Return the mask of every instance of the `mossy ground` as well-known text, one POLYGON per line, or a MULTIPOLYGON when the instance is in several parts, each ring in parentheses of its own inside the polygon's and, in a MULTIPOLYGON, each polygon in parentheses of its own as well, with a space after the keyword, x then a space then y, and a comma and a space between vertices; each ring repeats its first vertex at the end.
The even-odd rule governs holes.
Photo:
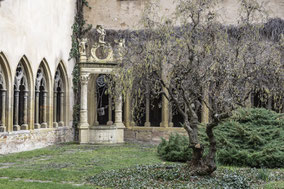
MULTIPOLYGON (((65 144, 52 146, 42 149, 26 152, 17 153, 8 155, 0 156, 0 188, 14 189, 29 188, 27 189, 58 188, 79 188, 77 189, 86 188, 100 188, 97 183, 91 182, 97 174, 99 179, 104 177, 106 182, 110 181, 110 185, 100 185, 103 187, 113 187, 111 180, 116 180, 116 172, 118 177, 129 173, 134 175, 126 175, 132 177, 138 176, 139 173, 146 175, 144 170, 148 171, 151 166, 156 167, 157 165, 167 167, 167 165, 179 167, 184 164, 178 164, 166 163, 159 159, 156 153, 156 146, 146 145, 130 144, 107 146, 81 145, 72 144, 65 144), (108 177, 107 174, 112 174, 112 178, 108 177), (125 170, 130 170, 130 172, 125 172, 125 170)), ((253 184, 263 187, 267 181, 268 188, 276 188, 283 185, 284 173, 284 169, 268 169, 264 172, 257 170, 253 171, 253 174, 260 174, 260 181, 256 180, 253 184), (276 175, 275 178, 270 175, 276 175), (262 182, 261 179, 267 179, 262 182)), ((149 179, 152 175, 161 177, 165 174, 168 179, 176 178, 165 173, 172 173, 158 168, 158 172, 149 171, 149 178, 145 177, 139 177, 139 179, 149 179)), ((215 175, 223 174, 223 169, 238 170, 241 168, 228 168, 221 167, 215 175)), ((162 188, 164 183, 163 179, 156 180, 162 188)), ((187 186, 189 182, 177 181, 179 183, 186 183, 180 187, 187 186)), ((124 188, 121 185, 113 188, 124 188)), ((206 188, 206 186, 201 183, 201 187, 206 188)), ((251 170, 245 172, 250 174, 251 170)), ((206 179, 203 183, 208 183, 206 179)), ((215 179, 214 176, 209 179, 215 179)), ((175 182, 173 179, 169 182, 175 182)), ((199 183, 201 179, 197 179, 199 183)))

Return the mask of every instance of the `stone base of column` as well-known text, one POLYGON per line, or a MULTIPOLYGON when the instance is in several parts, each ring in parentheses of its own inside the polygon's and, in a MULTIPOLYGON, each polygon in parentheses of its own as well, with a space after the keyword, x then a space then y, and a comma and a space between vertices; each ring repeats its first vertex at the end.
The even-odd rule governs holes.
POLYGON ((160 124, 160 128, 161 127, 167 128, 169 126, 168 123, 161 122, 160 124))
POLYGON ((79 143, 81 144, 85 144, 89 143, 89 127, 85 125, 86 126, 82 125, 80 126, 79 124, 79 143))
POLYGON ((125 122, 125 126, 128 128, 131 127, 131 123, 128 121, 129 122, 125 122))
POLYGON ((21 129, 22 128, 18 125, 14 125, 13 127, 13 131, 20 131, 21 129))
POLYGON ((28 130, 28 125, 26 124, 22 124, 21 126, 21 130, 28 130))
POLYGON ((118 129, 117 127, 117 134, 116 139, 117 141, 115 142, 120 143, 124 143, 124 128, 123 127, 119 127, 118 129))
POLYGON ((37 123, 34 125, 34 129, 40 129, 41 127, 42 126, 38 123, 37 123))
POLYGON ((109 126, 113 125, 113 121, 108 121, 107 124, 109 126))
POLYGON ((169 127, 173 127, 174 126, 173 122, 170 122, 169 125, 169 127))
POLYGON ((41 126, 41 128, 47 128, 48 124, 47 126, 47 123, 42 123, 41 126))
POLYGON ((89 129, 89 124, 87 123, 79 123, 78 126, 79 129, 89 129))
POLYGON ((2 125, 0 127, 0 132, 6 132, 6 127, 2 125))
POLYGON ((151 125, 151 123, 149 122, 145 122, 144 126, 146 127, 150 127, 151 125))
POLYGON ((53 122, 53 128, 57 128, 58 127, 58 123, 57 122, 53 122))
POLYGON ((118 128, 125 128, 125 126, 122 122, 120 123, 115 123, 114 125, 118 128))
POLYGON ((64 122, 62 121, 61 120, 58 124, 59 127, 63 127, 64 126, 64 122))

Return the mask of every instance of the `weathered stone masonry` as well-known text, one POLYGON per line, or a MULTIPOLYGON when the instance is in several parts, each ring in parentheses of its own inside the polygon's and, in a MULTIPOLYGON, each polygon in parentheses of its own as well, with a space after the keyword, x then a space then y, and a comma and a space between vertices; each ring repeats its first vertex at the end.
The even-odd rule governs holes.
POLYGON ((9 132, 1 133, 0 136, 0 154, 6 154, 11 153, 31 150, 45 147, 51 145, 60 143, 65 142, 70 142, 74 140, 73 129, 74 128, 66 127, 62 127, 55 129, 51 128, 34 130, 24 130, 13 132, 9 132))

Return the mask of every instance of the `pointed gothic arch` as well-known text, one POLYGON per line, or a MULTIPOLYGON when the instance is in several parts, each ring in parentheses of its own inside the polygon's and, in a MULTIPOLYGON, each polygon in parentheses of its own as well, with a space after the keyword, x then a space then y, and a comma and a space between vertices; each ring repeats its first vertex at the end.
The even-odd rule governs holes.
POLYGON ((51 73, 47 62, 45 58, 41 61, 41 62, 37 71, 35 82, 35 105, 34 122, 35 120, 34 127, 35 129, 51 127, 52 119, 51 115, 52 115, 51 109, 52 105, 51 80, 51 73))
POLYGON ((3 52, 0 52, 0 132, 11 131, 12 131, 12 115, 10 109, 12 102, 11 103, 12 86, 9 84, 13 82, 12 81, 11 72, 9 64, 7 59, 3 52))
POLYGON ((30 64, 28 60, 25 55, 20 59, 20 60, 16 68, 14 80, 14 93, 13 114, 13 129, 14 131, 23 130, 27 130, 33 128, 33 121, 32 123, 33 117, 33 95, 34 89, 32 69, 31 70, 30 64))
POLYGON ((69 100, 68 102, 69 94, 69 84, 68 80, 67 73, 64 63, 60 61, 57 67, 54 78, 54 85, 53 92, 54 90, 53 99, 53 127, 63 126, 67 126, 68 124, 69 100))

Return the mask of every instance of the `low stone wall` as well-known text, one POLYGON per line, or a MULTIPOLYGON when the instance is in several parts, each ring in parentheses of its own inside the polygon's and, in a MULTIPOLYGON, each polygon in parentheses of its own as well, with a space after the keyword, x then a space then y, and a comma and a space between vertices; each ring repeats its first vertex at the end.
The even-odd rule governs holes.
POLYGON ((61 127, 57 128, 52 128, 42 129, 32 130, 22 131, 8 132, 0 133, 0 154, 5 154, 18 152, 32 150, 45 147, 51 145, 58 143, 65 142, 69 142, 74 141, 74 134, 73 128, 67 127, 61 127))
POLYGON ((161 137, 168 139, 171 133, 178 133, 182 135, 187 135, 187 134, 184 128, 176 128, 172 127, 168 128, 158 127, 132 127, 130 128, 126 128, 125 130, 124 137, 126 142, 143 142, 155 144, 159 144, 161 141, 161 137))
MULTIPOLYGON (((0 154, 5 154, 26 151, 42 148, 51 145, 64 142, 70 142, 74 141, 74 132, 73 128, 67 127, 61 127, 57 128, 52 128, 32 130, 8 132, 0 133, 0 154)), ((178 133, 182 135, 186 135, 186 131, 182 128, 174 128, 152 127, 132 127, 130 128, 126 128, 124 132, 124 140, 127 142, 139 142, 144 143, 159 144, 161 141, 161 137, 168 139, 171 133, 178 133)))

